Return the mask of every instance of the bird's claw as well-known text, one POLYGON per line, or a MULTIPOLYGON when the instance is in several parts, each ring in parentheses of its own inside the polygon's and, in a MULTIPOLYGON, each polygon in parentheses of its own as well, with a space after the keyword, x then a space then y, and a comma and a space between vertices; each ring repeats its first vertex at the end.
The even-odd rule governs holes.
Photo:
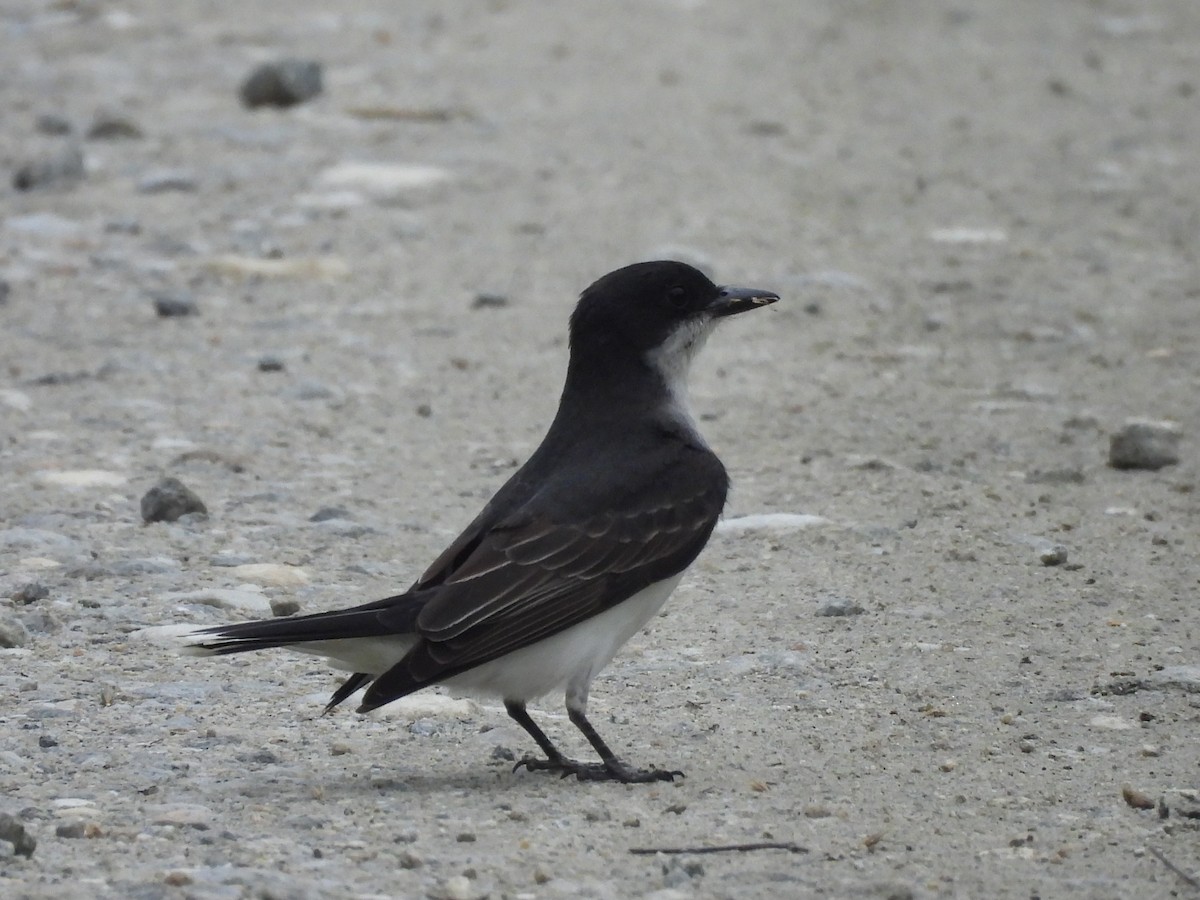
POLYGON ((623 783, 647 783, 657 781, 672 781, 677 777, 685 777, 683 772, 678 770, 646 769, 634 769, 618 761, 608 764, 600 762, 586 763, 563 757, 552 759, 543 759, 527 756, 518 761, 513 768, 514 773, 523 767, 530 771, 548 771, 559 772, 562 779, 574 775, 579 781, 615 781, 623 783))

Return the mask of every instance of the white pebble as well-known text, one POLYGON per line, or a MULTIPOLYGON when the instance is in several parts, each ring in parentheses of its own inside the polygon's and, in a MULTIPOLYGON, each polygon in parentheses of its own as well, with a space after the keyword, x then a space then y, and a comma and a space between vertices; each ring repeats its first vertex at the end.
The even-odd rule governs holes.
POLYGON ((45 470, 37 472, 35 476, 41 483, 70 488, 81 488, 103 486, 113 487, 123 485, 127 480, 125 476, 119 473, 105 470, 89 469, 85 470, 45 470))
POLYGON ((718 523, 716 532, 726 534, 738 534, 751 531, 782 531, 800 529, 827 524, 831 521, 818 515, 783 513, 753 514, 724 520, 718 523))
POLYGON ((260 563, 235 566, 230 570, 233 576, 242 580, 268 585, 287 587, 303 586, 310 582, 310 577, 304 569, 286 564, 260 563))

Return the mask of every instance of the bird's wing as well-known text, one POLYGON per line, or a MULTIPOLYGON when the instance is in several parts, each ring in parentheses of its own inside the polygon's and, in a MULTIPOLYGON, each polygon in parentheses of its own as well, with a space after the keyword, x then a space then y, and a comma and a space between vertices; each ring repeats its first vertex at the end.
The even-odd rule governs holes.
POLYGON ((639 470, 644 474, 633 483, 622 465, 603 473, 592 472, 575 485, 552 481, 505 517, 480 529, 474 526, 487 520, 487 510, 450 548, 416 587, 431 596, 416 618, 415 631, 423 640, 394 668, 377 679, 364 699, 364 708, 373 708, 429 684, 529 645, 604 611, 649 585, 682 571, 704 547, 719 517, 727 491, 727 477, 721 464, 707 448, 687 447, 680 452, 664 452, 639 470))

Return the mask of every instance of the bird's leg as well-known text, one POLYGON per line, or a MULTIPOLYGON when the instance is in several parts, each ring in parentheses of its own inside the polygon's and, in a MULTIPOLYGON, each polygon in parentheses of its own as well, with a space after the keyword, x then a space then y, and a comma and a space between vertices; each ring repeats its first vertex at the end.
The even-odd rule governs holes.
POLYGON ((574 772, 579 780, 613 780, 625 783, 641 783, 657 781, 672 781, 676 777, 684 777, 684 772, 677 770, 647 769, 635 769, 622 762, 610 749, 587 719, 583 709, 568 704, 568 714, 571 721, 582 733, 600 756, 603 762, 599 765, 593 764, 581 766, 579 771, 574 772))
POLYGON ((571 766, 579 766, 576 762, 568 759, 561 754, 540 727, 532 720, 523 702, 513 701, 504 701, 507 713, 530 734, 546 755, 544 760, 526 756, 515 764, 513 772, 524 766, 531 771, 542 770, 562 771, 564 777, 570 773, 571 766))
POLYGON ((588 721, 582 708, 572 705, 568 706, 569 718, 583 734, 601 757, 602 763, 585 763, 563 756, 528 713, 524 703, 516 701, 505 701, 507 713, 532 736, 547 757, 542 759, 527 756, 515 764, 514 771, 523 768, 533 771, 555 771, 565 778, 571 775, 582 781, 618 781, 624 783, 643 783, 657 781, 671 781, 676 777, 683 777, 683 772, 675 770, 635 769, 622 762, 611 750, 588 721))

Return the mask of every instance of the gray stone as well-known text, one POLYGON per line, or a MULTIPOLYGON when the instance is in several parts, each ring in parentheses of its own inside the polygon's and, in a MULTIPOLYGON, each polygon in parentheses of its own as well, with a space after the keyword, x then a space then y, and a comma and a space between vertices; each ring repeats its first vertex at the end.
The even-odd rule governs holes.
POLYGON ((275 617, 285 617, 294 615, 299 612, 300 606, 299 602, 292 598, 271 598, 269 602, 272 613, 275 617))
POLYGON ((140 503, 141 514, 145 523, 160 522, 172 522, 189 513, 207 514, 207 508, 201 499, 181 482, 173 477, 163 479, 143 496, 140 503))
POLYGON ((472 301, 471 305, 471 309, 502 308, 507 307, 510 302, 507 296, 499 293, 483 292, 476 295, 472 301))
POLYGON ((0 841, 6 841, 12 845, 16 854, 31 857, 36 847, 36 841, 26 830, 23 824, 10 814, 6 813, 0 813, 0 841))
POLYGON ((865 612, 864 608, 855 601, 849 598, 837 597, 828 600, 818 608, 816 615, 826 617, 836 617, 860 615, 865 612))
POLYGON ((321 93, 323 86, 321 65, 317 61, 294 59, 286 59, 263 64, 254 69, 242 84, 239 94, 244 105, 250 108, 262 106, 287 107, 303 102, 321 93))
POLYGON ((1180 459, 1178 448, 1180 433, 1174 423, 1143 420, 1131 420, 1110 437, 1109 465, 1115 469, 1155 470, 1178 463, 1180 459))
POLYGON ((192 192, 198 189, 198 181, 192 172, 185 170, 163 170, 145 175, 139 179, 136 186, 138 191, 145 194, 155 194, 169 192, 192 192))
POLYGON ((56 828, 55 833, 57 837, 68 839, 80 839, 85 837, 86 827, 85 823, 81 821, 59 823, 56 828))
POLYGON ((1038 553, 1039 560, 1043 566, 1051 567, 1061 565, 1067 562, 1068 556, 1068 550, 1064 545, 1055 543, 1045 545, 1039 548, 1038 553))
POLYGON ((350 513, 344 507, 330 506, 324 506, 319 509, 309 517, 308 522, 318 523, 327 520, 338 519, 351 519, 350 513))
POLYGON ((140 127, 132 120, 117 113, 99 110, 85 133, 85 137, 90 140, 113 140, 142 139, 144 135, 140 127))
POLYGON ((1165 667, 1153 673, 1147 680, 1153 686, 1182 689, 1186 693, 1200 693, 1200 665, 1181 665, 1165 667))
POLYGON ((171 318, 198 315, 199 309, 193 296, 186 292, 161 292, 152 294, 152 299, 155 311, 158 316, 164 318, 171 318))
POLYGON ((29 641, 29 633, 22 621, 12 618, 0 618, 0 648, 14 648, 23 646, 29 641))

